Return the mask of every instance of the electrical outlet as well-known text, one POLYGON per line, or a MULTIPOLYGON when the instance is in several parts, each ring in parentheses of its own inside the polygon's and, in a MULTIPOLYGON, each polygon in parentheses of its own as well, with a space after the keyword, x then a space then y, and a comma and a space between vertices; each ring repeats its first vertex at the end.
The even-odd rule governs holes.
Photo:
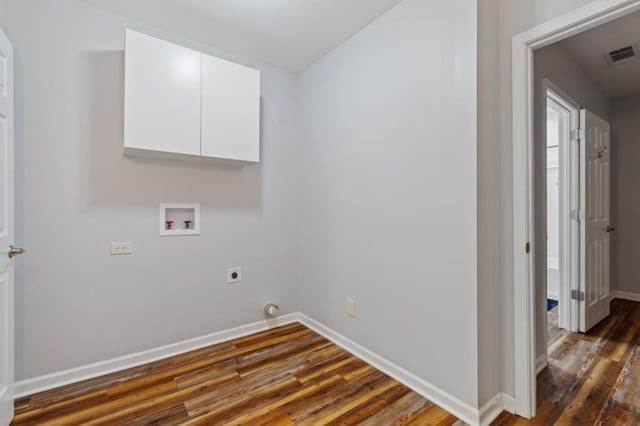
POLYGON ((132 254, 133 252, 133 243, 131 242, 113 242, 115 243, 111 243, 111 255, 121 255, 132 254))
POLYGON ((227 269, 227 283, 229 284, 236 283, 242 281, 242 272, 241 267, 237 267, 233 268, 227 269))
POLYGON ((355 317, 355 300, 348 298, 347 301, 347 315, 353 317, 355 317))

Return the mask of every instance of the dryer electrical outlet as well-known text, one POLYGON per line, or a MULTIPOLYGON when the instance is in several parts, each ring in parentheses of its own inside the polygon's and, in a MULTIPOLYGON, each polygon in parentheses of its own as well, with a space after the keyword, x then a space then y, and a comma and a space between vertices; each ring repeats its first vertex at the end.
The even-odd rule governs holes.
POLYGON ((237 283, 241 281, 242 281, 242 272, 241 267, 234 267, 236 268, 231 268, 227 269, 227 283, 230 284, 237 283))

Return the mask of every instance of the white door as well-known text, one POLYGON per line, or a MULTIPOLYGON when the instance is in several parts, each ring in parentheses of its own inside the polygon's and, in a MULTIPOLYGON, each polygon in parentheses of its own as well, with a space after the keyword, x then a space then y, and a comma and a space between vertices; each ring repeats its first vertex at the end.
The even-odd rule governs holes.
POLYGON ((609 201, 610 197, 610 127, 609 123, 583 108, 580 113, 580 128, 584 131, 583 146, 580 151, 581 179, 581 208, 584 213, 584 219, 581 223, 581 281, 580 308, 580 331, 586 332, 610 314, 609 296, 610 292, 610 234, 611 230, 609 201))
POLYGON ((13 127, 13 48, 5 35, 0 29, 0 426, 8 425, 13 417, 13 396, 14 330, 14 286, 13 261, 12 257, 14 252, 10 249, 14 241, 13 226, 14 222, 13 127))

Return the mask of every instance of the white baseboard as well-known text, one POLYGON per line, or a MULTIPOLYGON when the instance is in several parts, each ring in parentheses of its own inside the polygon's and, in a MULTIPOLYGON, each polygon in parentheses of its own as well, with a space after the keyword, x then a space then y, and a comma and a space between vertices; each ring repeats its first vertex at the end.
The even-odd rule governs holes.
POLYGON ((489 426, 503 411, 507 411, 510 413, 515 413, 516 402, 514 398, 504 393, 498 393, 479 410, 479 424, 482 426, 489 426))
POLYGON ((386 359, 376 354, 317 321, 301 313, 292 313, 273 320, 265 320, 137 353, 79 367, 14 383, 14 391, 17 398, 137 366, 244 336, 295 322, 299 322, 421 395, 470 425, 477 426, 489 425, 506 407, 508 403, 511 408, 515 402, 505 399, 504 394, 498 394, 480 409, 474 407, 386 359))
POLYGON ((635 293, 619 291, 615 291, 611 292, 611 299, 615 298, 633 301, 640 301, 640 295, 639 293, 635 293))
POLYGON ((378 355, 331 329, 301 313, 300 322, 324 337, 401 383, 470 425, 479 425, 481 415, 479 410, 441 389, 429 383, 388 360, 378 355))
POLYGON ((170 357, 244 336, 299 321, 300 313, 293 313, 273 319, 260 321, 183 341, 99 362, 25 380, 14 383, 14 389, 15 399, 69 384, 74 383, 112 373, 170 357))
POLYGON ((505 410, 513 414, 516 412, 516 399, 513 397, 505 393, 502 393, 502 398, 503 406, 504 410, 505 410))
POLYGON ((540 373, 547 365, 547 355, 545 354, 540 354, 536 359, 536 375, 540 373))
POLYGON ((501 393, 498 393, 485 404, 479 411, 479 426, 488 426, 504 411, 503 396, 501 393))

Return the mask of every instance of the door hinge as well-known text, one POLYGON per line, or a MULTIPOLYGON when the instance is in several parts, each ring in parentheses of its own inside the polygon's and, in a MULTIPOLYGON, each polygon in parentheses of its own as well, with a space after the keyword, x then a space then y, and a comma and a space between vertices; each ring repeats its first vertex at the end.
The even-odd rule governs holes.
POLYGON ((576 221, 580 221, 584 220, 584 214, 582 210, 580 209, 576 209, 571 211, 570 216, 571 219, 576 221))
POLYGON ((525 247, 525 253, 528 254, 530 253, 530 242, 526 242, 525 247))
POLYGON ((571 130, 571 134, 570 136, 572 141, 579 141, 584 139, 585 137, 585 131, 586 130, 582 129, 571 130))
POLYGON ((584 292, 580 290, 573 289, 572 291, 571 289, 571 299, 574 300, 582 301, 585 299, 584 294, 584 292))

